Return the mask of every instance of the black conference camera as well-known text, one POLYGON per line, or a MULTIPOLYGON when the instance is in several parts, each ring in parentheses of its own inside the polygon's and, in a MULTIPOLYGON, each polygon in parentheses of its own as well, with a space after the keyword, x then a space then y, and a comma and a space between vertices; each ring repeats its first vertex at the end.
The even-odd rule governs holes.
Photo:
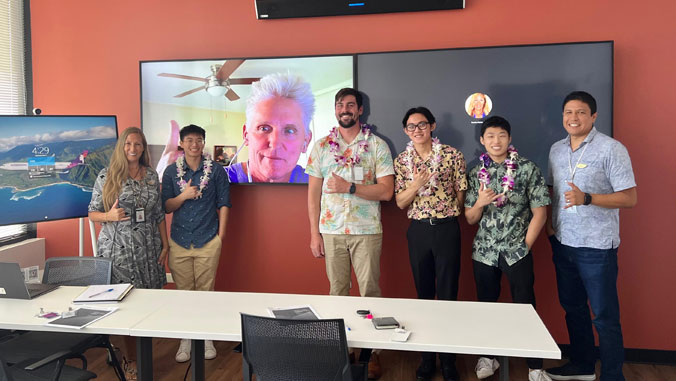
POLYGON ((40 115, 42 112, 43 111, 39 108, 33 108, 33 110, 32 110, 34 115, 40 115))

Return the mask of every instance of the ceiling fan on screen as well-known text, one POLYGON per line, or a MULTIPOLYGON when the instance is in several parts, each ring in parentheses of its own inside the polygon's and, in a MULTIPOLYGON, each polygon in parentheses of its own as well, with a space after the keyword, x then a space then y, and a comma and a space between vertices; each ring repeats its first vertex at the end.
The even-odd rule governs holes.
POLYGON ((175 78, 191 80, 203 82, 205 84, 198 87, 173 96, 179 98, 186 96, 204 89, 211 95, 215 97, 225 96, 229 101, 235 101, 240 98, 231 88, 232 85, 248 85, 261 79, 259 78, 229 78, 233 73, 245 60, 227 60, 223 65, 215 64, 210 66, 212 74, 204 78, 178 74, 166 73, 159 73, 158 76, 163 77, 175 78))

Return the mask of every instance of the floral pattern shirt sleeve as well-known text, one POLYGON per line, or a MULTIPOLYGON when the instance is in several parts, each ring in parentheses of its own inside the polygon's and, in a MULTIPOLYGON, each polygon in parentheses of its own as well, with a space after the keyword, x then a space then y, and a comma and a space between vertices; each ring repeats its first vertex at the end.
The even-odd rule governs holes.
MULTIPOLYGON (((362 154, 360 165, 363 169, 363 180, 355 180, 352 166, 339 164, 330 148, 327 138, 323 138, 315 144, 305 170, 308 175, 323 179, 320 214, 319 231, 323 234, 382 234, 382 228, 380 214, 380 202, 367 200, 352 194, 330 194, 326 193, 327 180, 335 173, 350 182, 368 185, 376 183, 378 178, 394 174, 393 162, 389 148, 382 139, 372 134, 368 138, 368 150, 362 154)), ((339 144, 344 156, 351 156, 358 148, 359 143, 366 138, 361 131, 349 145, 339 136, 336 140, 339 144)))
MULTIPOLYGON (((466 165, 463 154, 459 150, 444 144, 441 152, 442 158, 436 173, 437 185, 430 196, 417 195, 409 207, 407 213, 408 219, 442 218, 460 215, 461 210, 456 193, 467 190, 466 165)), ((403 192, 413 180, 413 173, 411 163, 420 170, 424 167, 433 172, 431 159, 424 161, 414 150, 411 158, 411 153, 405 150, 397 156, 395 163, 396 178, 395 183, 395 193, 403 192)))
MULTIPOLYGON (((503 256, 507 264, 511 266, 527 255, 529 251, 525 241, 528 226, 532 217, 532 209, 550 204, 549 192, 540 170, 534 163, 520 156, 516 161, 518 166, 516 171, 514 189, 507 194, 508 202, 502 207, 498 207, 492 204, 484 207, 478 230, 474 240, 472 259, 497 268, 499 256, 503 256)), ((466 196, 465 207, 471 207, 477 202, 479 184, 477 173, 482 164, 478 164, 469 172, 469 180, 470 186, 466 196)), ((506 170, 502 164, 493 162, 488 169, 490 177, 489 187, 497 193, 501 193, 500 179, 505 175, 506 170)))

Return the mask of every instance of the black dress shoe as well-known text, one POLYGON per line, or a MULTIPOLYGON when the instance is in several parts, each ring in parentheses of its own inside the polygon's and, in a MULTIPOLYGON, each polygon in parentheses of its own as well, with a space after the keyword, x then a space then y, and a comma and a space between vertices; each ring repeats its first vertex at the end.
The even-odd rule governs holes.
POLYGON ((446 381, 457 381, 460 379, 456 368, 454 364, 452 365, 442 365, 442 372, 443 380, 446 381))
POLYGON ((423 361, 417 369, 416 372, 416 380, 430 381, 436 372, 436 363, 423 361))

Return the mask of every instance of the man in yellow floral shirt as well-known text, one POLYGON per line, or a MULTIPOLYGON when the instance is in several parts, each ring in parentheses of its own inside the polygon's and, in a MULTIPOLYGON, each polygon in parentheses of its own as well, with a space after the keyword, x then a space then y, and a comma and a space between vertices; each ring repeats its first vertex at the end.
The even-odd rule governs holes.
POLYGON ((330 134, 315 143, 305 171, 309 175, 308 192, 308 206, 311 234, 310 246, 314 257, 324 258, 331 295, 349 295, 352 263, 358 282, 361 296, 377 297, 381 295, 379 284, 382 237, 382 227, 380 219, 380 201, 390 200, 393 193, 393 164, 390 151, 385 141, 374 135, 368 126, 360 124, 359 117, 363 114, 362 95, 353 88, 344 88, 337 92, 335 99, 335 114, 340 127, 334 127, 330 134))
MULTIPOLYGON (((410 261, 417 293, 421 299, 457 300, 461 253, 460 248, 461 237, 457 218, 462 210, 467 182, 465 174, 466 166, 463 154, 455 148, 440 143, 438 139, 431 136, 436 127, 435 118, 429 109, 421 106, 408 110, 402 120, 404 131, 410 139, 406 149, 398 155, 395 161, 396 182, 395 189, 397 205, 402 209, 407 209, 407 215, 411 222, 407 234, 410 261)), ((436 373, 436 354, 432 352, 425 352, 416 373, 417 380, 431 380, 436 373)), ((455 364, 455 354, 439 353, 443 380, 459 380, 455 364)))

